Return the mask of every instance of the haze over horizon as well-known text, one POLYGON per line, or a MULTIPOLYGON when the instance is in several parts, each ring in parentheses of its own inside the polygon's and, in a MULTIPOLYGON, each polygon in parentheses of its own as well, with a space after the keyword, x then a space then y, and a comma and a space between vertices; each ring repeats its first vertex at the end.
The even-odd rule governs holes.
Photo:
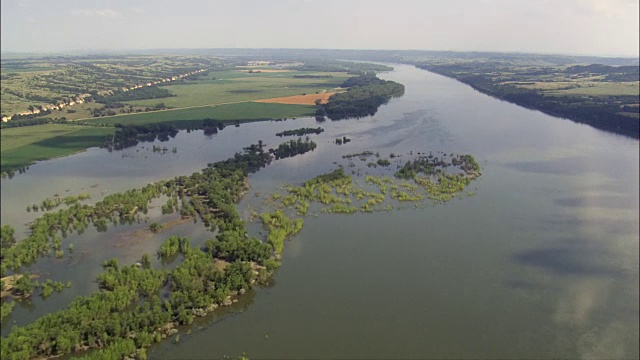
POLYGON ((15 0, 1 2, 1 52, 54 52, 134 50, 184 48, 282 48, 424 50, 508 52, 638 57, 639 51, 639 4, 637 0, 534 0, 525 2, 509 0, 460 0, 448 2, 408 0, 393 1, 281 0, 267 2, 254 0, 234 1, 215 1, 187 0, 162 4, 149 0, 125 1, 121 0, 85 2, 73 0, 51 2, 40 0, 15 0))

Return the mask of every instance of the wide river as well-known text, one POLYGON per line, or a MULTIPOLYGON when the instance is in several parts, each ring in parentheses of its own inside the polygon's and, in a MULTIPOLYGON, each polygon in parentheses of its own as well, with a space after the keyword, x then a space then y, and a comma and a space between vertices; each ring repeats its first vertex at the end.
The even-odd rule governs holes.
MULTIPOLYGON (((282 268, 276 273, 274 286, 255 289, 233 306, 180 329, 180 343, 168 340, 150 349, 150 358, 177 359, 236 357, 244 353, 252 359, 282 358, 639 358, 639 142, 493 99, 453 80, 409 66, 394 64, 395 70, 380 76, 406 85, 405 95, 381 107, 375 117, 322 123, 325 133, 312 137, 319 145, 314 152, 277 162, 250 176, 251 192, 239 205, 244 214, 262 207, 265 195, 278 190, 283 183, 297 183, 344 164, 343 155, 369 149, 382 155, 437 151, 474 154, 482 168, 482 176, 470 185, 477 195, 441 205, 370 214, 307 216, 303 230, 285 245, 282 268), (348 136, 353 141, 341 146, 333 144, 334 138, 348 136)), ((205 136, 201 131, 183 132, 163 145, 178 152, 152 153, 149 142, 116 153, 98 149, 33 165, 26 173, 1 182, 2 224, 13 224, 22 237, 26 223, 39 214, 27 213, 24 208, 49 196, 90 192, 95 202, 103 195, 200 170, 210 162, 221 160, 261 139, 270 147, 286 140, 273 135, 285 129, 318 126, 313 118, 229 126, 215 136, 205 136)), ((95 276, 101 271, 101 261, 117 256, 122 264, 136 262, 144 252, 154 253, 163 239, 172 234, 191 237, 196 243, 212 236, 200 224, 181 223, 156 236, 144 236, 146 224, 113 227, 101 234, 92 229, 64 239, 75 244, 74 254, 61 260, 45 257, 28 270, 54 279, 73 282, 73 287, 44 300, 35 295, 29 304, 20 304, 1 326, 5 336, 12 323, 25 324, 50 311, 65 307, 74 296, 96 292, 95 276)), ((160 215, 157 208, 149 213, 150 220, 168 221, 176 215, 160 215)), ((249 229, 258 236, 257 223, 249 229)))

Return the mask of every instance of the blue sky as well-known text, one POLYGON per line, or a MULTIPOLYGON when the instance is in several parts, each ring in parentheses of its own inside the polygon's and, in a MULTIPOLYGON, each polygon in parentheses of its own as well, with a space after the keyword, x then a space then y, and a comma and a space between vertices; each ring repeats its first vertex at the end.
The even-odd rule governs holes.
POLYGON ((376 0, 216 0, 209 1, 193 0, 169 1, 133 0, 85 1, 65 0, 2 0, 1 5, 1 51, 60 52, 78 50, 120 50, 162 48, 205 48, 228 47, 377 49, 405 49, 483 51, 508 51, 577 54, 637 56, 639 39, 639 0, 449 0, 445 1, 407 0, 384 1, 376 0))

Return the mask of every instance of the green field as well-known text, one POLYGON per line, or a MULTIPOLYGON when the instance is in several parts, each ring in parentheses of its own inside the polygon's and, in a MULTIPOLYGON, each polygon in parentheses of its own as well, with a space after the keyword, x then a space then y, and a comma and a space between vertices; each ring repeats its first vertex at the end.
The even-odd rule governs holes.
POLYGON ((46 124, 48 125, 33 126, 1 129, 0 138, 2 145, 0 170, 4 172, 32 164, 34 161, 50 159, 82 151, 90 147, 101 146, 105 141, 106 137, 114 132, 115 128, 107 128, 57 124, 46 124))
POLYGON ((577 86, 569 89, 559 90, 553 90, 545 91, 545 94, 552 95, 577 95, 600 96, 616 96, 621 95, 636 96, 640 95, 640 82, 587 82, 581 83, 579 82, 577 86))
POLYGON ((176 123, 179 128, 182 122, 193 120, 200 120, 208 118, 225 121, 230 121, 234 120, 247 121, 263 120, 312 116, 315 114, 315 106, 301 105, 292 105, 269 103, 243 102, 239 103, 214 106, 209 106, 141 113, 114 116, 102 118, 91 119, 82 121, 91 124, 104 124, 111 125, 119 123, 124 124, 176 123))
POLYGON ((232 102, 298 95, 327 91, 340 86, 350 75, 343 73, 319 73, 314 75, 332 75, 328 78, 294 78, 293 75, 312 75, 312 73, 294 72, 250 73, 235 71, 226 71, 222 72, 211 72, 208 78, 183 84, 164 86, 177 97, 131 101, 125 103, 127 104, 152 107, 161 102, 167 106, 175 108, 184 107, 222 104, 232 102))

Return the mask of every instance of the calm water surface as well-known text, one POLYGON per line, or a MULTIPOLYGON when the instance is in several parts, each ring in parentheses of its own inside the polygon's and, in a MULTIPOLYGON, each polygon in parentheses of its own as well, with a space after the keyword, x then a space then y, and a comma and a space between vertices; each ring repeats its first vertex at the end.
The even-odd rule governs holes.
MULTIPOLYGON (((458 82, 405 65, 394 65, 396 70, 381 76, 406 84, 406 95, 382 107, 374 117, 323 123, 326 132, 313 138, 319 145, 314 152, 277 162, 250 177, 252 192, 239 204, 243 213, 262 208, 264 195, 277 190, 285 182, 297 183, 345 163, 341 155, 367 150, 379 151, 382 156, 420 151, 472 153, 483 167, 483 176, 472 184, 478 195, 438 206, 385 213, 307 217, 302 232, 288 243, 273 287, 257 289, 229 310, 237 316, 212 315, 182 329, 180 343, 166 342, 151 349, 150 356, 158 359, 235 357, 243 353, 253 358, 638 358, 638 320, 639 142, 525 109, 485 96, 458 82), (344 135, 353 141, 339 147, 331 142, 344 135)), ((38 215, 23 210, 47 196, 91 192, 95 198, 158 180, 199 170, 209 162, 225 159, 246 145, 262 140, 271 147, 285 140, 273 136, 280 130, 316 125, 312 118, 229 127, 210 138, 200 132, 182 133, 165 145, 179 152, 160 155, 150 150, 152 143, 112 154, 100 149, 33 165, 27 173, 2 183, 2 224, 14 224, 21 234, 23 224, 38 215)), ((76 244, 75 254, 62 260, 44 259, 29 270, 64 281, 71 280, 74 287, 45 301, 35 297, 30 305, 18 307, 2 326, 4 334, 13 322, 23 325, 46 312, 66 306, 75 295, 95 292, 96 284, 85 275, 100 273, 102 260, 118 256, 122 264, 136 261, 143 252, 154 253, 163 239, 174 233, 201 241, 212 236, 198 224, 180 224, 154 237, 130 235, 147 227, 145 223, 118 227, 101 234, 89 229, 82 236, 72 235, 64 241, 76 244)), ((170 221, 172 215, 162 216, 156 210, 149 213, 149 220, 170 221)), ((249 227, 257 235, 260 226, 249 227)))

